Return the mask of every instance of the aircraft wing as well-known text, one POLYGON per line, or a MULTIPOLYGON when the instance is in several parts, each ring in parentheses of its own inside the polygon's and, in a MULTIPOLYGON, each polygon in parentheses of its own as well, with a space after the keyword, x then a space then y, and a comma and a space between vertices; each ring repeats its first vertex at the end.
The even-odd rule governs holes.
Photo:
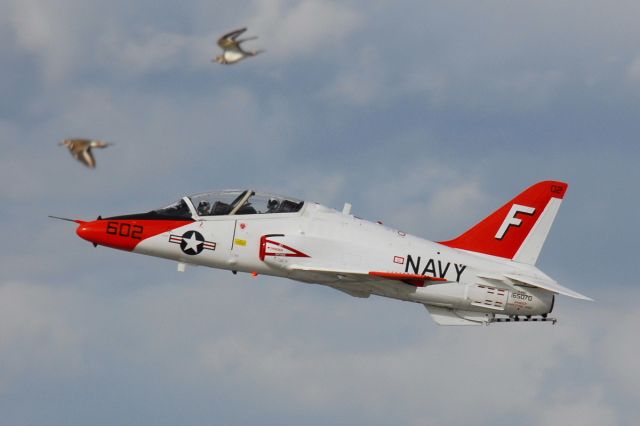
POLYGON ((333 288, 337 290, 345 293, 353 297, 362 298, 367 298, 369 297, 371 293, 369 291, 365 290, 359 290, 349 286, 330 285, 329 287, 333 288))
POLYGON ((446 279, 427 275, 413 274, 393 272, 377 271, 368 271, 368 272, 348 270, 337 270, 325 268, 315 268, 295 266, 288 268, 293 272, 307 272, 314 275, 321 275, 328 279, 332 279, 343 282, 370 282, 399 281, 417 287, 423 287, 432 282, 446 282, 446 279))
POLYGON ((290 266, 291 278, 302 281, 321 283, 355 297, 362 298, 367 298, 377 287, 382 288, 394 282, 402 282, 409 285, 417 287, 422 287, 432 282, 446 281, 445 279, 424 275, 409 274, 393 272, 373 271, 366 272, 353 270, 338 270, 326 268, 317 268, 297 266, 290 266))
POLYGON ((504 281, 505 278, 513 282, 517 285, 521 285, 535 287, 544 289, 548 291, 568 296, 574 298, 584 300, 593 301, 593 299, 574 291, 559 284, 556 281, 539 277, 533 277, 512 273, 505 273, 507 274, 493 275, 488 274, 486 275, 477 275, 481 278, 496 279, 504 281))

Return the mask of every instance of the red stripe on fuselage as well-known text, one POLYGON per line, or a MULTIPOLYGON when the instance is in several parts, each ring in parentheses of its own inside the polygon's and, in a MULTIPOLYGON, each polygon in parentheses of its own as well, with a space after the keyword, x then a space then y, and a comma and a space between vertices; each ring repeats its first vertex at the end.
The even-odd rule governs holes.
POLYGON ((183 226, 193 222, 192 220, 151 220, 137 219, 133 220, 119 219, 102 219, 83 223, 77 228, 76 233, 82 238, 93 243, 113 248, 127 251, 131 251, 142 241, 149 238, 183 226))

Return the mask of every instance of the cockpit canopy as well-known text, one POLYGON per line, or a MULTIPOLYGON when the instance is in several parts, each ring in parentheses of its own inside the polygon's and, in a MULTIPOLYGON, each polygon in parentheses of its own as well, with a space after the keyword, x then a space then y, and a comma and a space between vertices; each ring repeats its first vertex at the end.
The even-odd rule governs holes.
POLYGON ((191 218, 191 210, 185 199, 189 201, 198 216, 215 216, 280 213, 292 213, 300 211, 304 202, 296 199, 272 194, 258 192, 250 190, 223 190, 198 194, 186 197, 180 201, 164 208, 153 211, 160 215, 184 217, 191 218))
POLYGON ((192 219, 192 215, 189 207, 183 199, 168 206, 158 209, 149 212, 150 215, 157 216, 158 219, 192 219))

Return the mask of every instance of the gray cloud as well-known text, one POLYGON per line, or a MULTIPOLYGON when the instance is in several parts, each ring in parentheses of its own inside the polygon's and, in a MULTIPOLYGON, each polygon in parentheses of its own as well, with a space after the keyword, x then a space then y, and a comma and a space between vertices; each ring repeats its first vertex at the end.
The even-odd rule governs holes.
MULTIPOLYGON (((602 301, 598 309, 610 322, 592 322, 593 309, 576 304, 561 303, 561 321, 556 327, 535 324, 510 327, 498 325, 470 330, 437 328, 419 305, 379 300, 365 304, 329 290, 294 284, 279 283, 274 279, 234 277, 223 272, 189 270, 166 281, 140 287, 131 281, 132 290, 124 294, 95 294, 96 288, 51 289, 42 284, 6 283, 0 287, 3 301, 3 386, 5 393, 29 376, 54 377, 67 385, 107 374, 119 365, 141 371, 133 376, 136 381, 149 373, 168 395, 171 388, 194 387, 205 397, 222 385, 227 393, 252 400, 257 420, 262 410, 273 411, 273 421, 314 417, 320 424, 332 418, 330 413, 342 413, 354 423, 390 423, 422 424, 425 408, 437 424, 483 423, 506 423, 515 415, 525 424, 561 423, 577 417, 587 422, 633 422, 639 414, 626 405, 639 395, 632 378, 609 372, 610 351, 597 336, 606 333, 614 336, 628 333, 628 315, 639 315, 632 305, 612 305, 604 294, 594 295, 602 301), (396 327, 410 327, 405 340, 372 346, 371 337, 391 333, 396 327), (378 331, 361 334, 363 327, 378 331)), ((630 356, 616 359, 619 371, 634 370, 634 358, 630 356)), ((232 405, 225 414, 237 419, 241 416, 232 405)), ((198 403, 199 399, 181 402, 186 407, 198 403)), ((138 388, 147 384, 134 381, 129 384, 138 388)), ((192 418, 194 424, 207 418, 192 418)))
POLYGON ((251 6, 255 10, 254 14, 249 20, 250 27, 257 33, 265 35, 260 40, 264 39, 271 56, 279 60, 288 59, 311 54, 327 57, 325 50, 332 49, 346 41, 348 35, 360 27, 363 20, 363 15, 348 4, 342 2, 311 0, 294 1, 266 0, 255 0, 251 6))

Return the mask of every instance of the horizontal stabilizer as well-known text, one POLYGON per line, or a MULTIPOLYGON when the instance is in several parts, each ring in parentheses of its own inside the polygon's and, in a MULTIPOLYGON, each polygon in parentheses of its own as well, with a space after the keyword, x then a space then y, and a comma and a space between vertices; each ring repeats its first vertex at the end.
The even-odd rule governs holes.
POLYGON ((523 283, 526 285, 541 288, 556 293, 578 299, 592 301, 593 299, 565 287, 552 280, 547 279, 533 278, 515 274, 503 274, 509 279, 514 281, 523 283))
POLYGON ((531 277, 513 273, 503 274, 496 274, 482 273, 477 275, 480 278, 497 281, 505 282, 508 284, 522 285, 531 287, 535 287, 574 298, 584 300, 592 301, 594 300, 559 284, 555 281, 551 279, 538 277, 531 277))

